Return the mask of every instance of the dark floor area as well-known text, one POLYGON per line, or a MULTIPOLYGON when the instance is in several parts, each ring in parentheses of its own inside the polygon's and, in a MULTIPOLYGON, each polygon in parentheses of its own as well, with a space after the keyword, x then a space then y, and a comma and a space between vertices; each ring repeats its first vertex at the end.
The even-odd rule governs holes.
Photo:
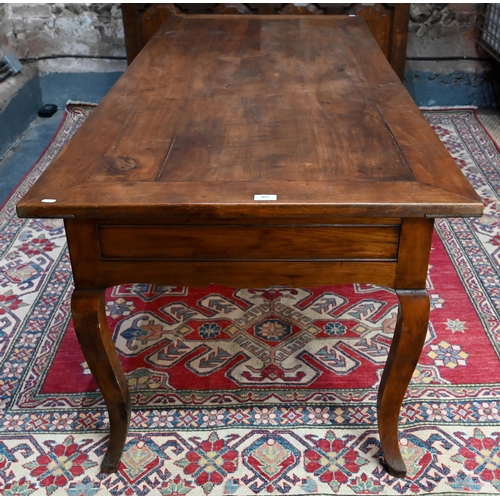
POLYGON ((58 110, 51 118, 37 118, 9 151, 0 160, 0 207, 5 202, 7 198, 42 154, 50 142, 60 123, 64 115, 64 110, 58 110))

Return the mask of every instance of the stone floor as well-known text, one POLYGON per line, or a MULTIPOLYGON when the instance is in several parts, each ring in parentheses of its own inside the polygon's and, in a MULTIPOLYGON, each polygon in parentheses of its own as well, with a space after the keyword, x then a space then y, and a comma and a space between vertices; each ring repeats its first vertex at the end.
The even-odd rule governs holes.
MULTIPOLYGON (((59 110, 50 118, 37 118, 20 138, 14 146, 8 151, 0 161, 0 207, 3 203, 44 151, 57 129, 63 117, 64 110, 59 110)), ((500 111, 496 110, 479 110, 478 114, 482 122, 495 140, 500 146, 500 111)))
POLYGON ((0 160, 0 207, 9 195, 23 178, 47 147, 59 126, 64 114, 64 110, 58 110, 51 118, 37 118, 30 126, 9 151, 0 160))

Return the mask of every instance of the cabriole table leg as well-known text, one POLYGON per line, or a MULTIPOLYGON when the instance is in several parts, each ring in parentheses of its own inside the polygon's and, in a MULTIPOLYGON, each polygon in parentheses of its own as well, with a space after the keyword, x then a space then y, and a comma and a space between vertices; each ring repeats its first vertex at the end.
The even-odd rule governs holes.
POLYGON ((401 405, 424 344, 429 320, 430 304, 429 296, 425 290, 396 290, 399 300, 398 317, 393 339, 388 358, 382 377, 378 395, 378 425, 381 443, 388 472, 395 477, 405 477, 406 469, 400 450, 398 440, 398 422, 401 405))
POLYGON ((72 316, 77 336, 86 361, 103 395, 108 410, 110 423, 110 439, 108 449, 101 465, 101 471, 105 473, 116 472, 124 446, 128 429, 130 414, 130 401, 127 383, 108 327, 105 311, 105 290, 77 290, 72 295, 72 316))

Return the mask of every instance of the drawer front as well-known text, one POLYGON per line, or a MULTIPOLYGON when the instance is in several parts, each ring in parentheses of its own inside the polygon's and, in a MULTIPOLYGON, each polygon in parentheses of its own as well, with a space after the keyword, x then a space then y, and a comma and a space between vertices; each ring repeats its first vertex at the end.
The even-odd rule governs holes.
POLYGON ((230 261, 343 260, 376 260, 395 261, 397 256, 400 225, 293 225, 289 226, 269 225, 195 225, 187 226, 165 225, 102 225, 98 227, 101 255, 104 260, 181 261, 230 261))

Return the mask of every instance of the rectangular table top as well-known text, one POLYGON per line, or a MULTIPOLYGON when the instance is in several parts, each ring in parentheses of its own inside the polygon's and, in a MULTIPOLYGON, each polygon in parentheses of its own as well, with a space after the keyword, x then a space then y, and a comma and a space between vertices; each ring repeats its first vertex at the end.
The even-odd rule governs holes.
POLYGON ((338 16, 189 16, 170 16, 164 24, 17 207, 20 217, 147 217, 320 216, 373 217, 474 216, 482 214, 481 201, 403 87, 361 18, 338 16))

